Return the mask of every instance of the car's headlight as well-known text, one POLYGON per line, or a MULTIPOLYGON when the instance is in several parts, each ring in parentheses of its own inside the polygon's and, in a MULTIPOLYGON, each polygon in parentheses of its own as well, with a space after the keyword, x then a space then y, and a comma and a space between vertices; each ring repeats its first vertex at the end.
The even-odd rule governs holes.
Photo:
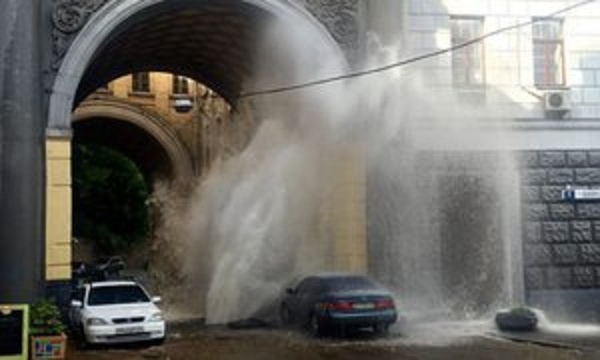
POLYGON ((152 322, 156 321, 163 321, 163 316, 161 312, 159 312, 152 314, 148 319, 148 321, 152 322))
POLYGON ((89 318, 87 321, 87 325, 89 326, 108 325, 108 322, 100 318, 89 318))

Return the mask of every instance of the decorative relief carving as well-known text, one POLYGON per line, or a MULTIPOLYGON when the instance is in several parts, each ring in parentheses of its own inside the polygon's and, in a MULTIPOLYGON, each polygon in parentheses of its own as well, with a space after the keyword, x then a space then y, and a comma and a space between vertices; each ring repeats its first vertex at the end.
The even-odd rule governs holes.
POLYGON ((357 19, 359 7, 359 0, 304 0, 305 7, 325 26, 351 59, 355 57, 358 48, 359 36, 359 28, 357 19))
POLYGON ((67 50, 77 33, 86 23, 91 15, 110 0, 54 0, 54 5, 52 13, 52 22, 53 26, 52 33, 53 44, 52 49, 52 67, 57 70, 67 50))
MULTIPOLYGON (((306 7, 328 30, 344 50, 351 60, 355 57, 358 46, 359 33, 357 20, 359 0, 303 0, 306 7)), ((52 33, 53 44, 52 49, 52 65, 55 70, 59 68, 65 54, 77 33, 87 22, 91 15, 108 2, 118 0, 54 0, 52 19, 53 26, 52 33)))

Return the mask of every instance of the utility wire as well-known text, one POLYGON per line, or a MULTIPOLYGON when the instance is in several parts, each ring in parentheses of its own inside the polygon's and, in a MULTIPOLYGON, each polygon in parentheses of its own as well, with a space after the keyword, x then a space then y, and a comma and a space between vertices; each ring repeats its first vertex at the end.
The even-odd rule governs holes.
POLYGON ((501 28, 457 45, 403 60, 380 67, 340 75, 293 85, 263 90, 253 91, 241 94, 238 98, 245 98, 271 94, 276 94, 311 87, 317 86, 348 79, 356 78, 377 73, 383 72, 444 54, 450 52, 464 48, 501 33, 513 30, 542 21, 554 18, 559 15, 567 13, 575 9, 597 1, 598 0, 584 0, 584 1, 574 4, 551 13, 542 17, 537 17, 525 22, 519 23, 501 28))

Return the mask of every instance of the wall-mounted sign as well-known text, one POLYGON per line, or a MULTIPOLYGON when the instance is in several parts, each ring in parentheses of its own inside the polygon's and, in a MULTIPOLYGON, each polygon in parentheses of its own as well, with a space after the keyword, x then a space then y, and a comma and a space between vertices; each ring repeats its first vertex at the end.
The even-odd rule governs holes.
POLYGON ((29 322, 28 305, 4 305, 0 304, 0 360, 26 360, 28 357, 28 326, 29 322))
POLYGON ((564 190, 562 192, 562 199, 569 201, 583 201, 600 200, 600 189, 580 189, 572 188, 569 186, 564 190))

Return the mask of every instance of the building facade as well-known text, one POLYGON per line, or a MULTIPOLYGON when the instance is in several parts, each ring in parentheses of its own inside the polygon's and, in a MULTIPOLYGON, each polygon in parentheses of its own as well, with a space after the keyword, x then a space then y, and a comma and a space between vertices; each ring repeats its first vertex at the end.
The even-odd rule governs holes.
MULTIPOLYGON (((245 104, 237 99, 243 88, 244 81, 252 77, 252 57, 260 27, 275 18, 287 17, 307 28, 324 47, 339 52, 341 47, 352 49, 358 40, 357 1, 343 1, 328 7, 318 2, 277 2, 257 0, 224 3, 192 0, 179 2, 145 1, 89 1, 59 0, 50 2, 8 0, 4 5, 0 18, 0 49, 3 55, 0 64, 0 117, 1 150, 0 189, 2 207, 0 211, 0 236, 3 248, 0 257, 0 301, 11 303, 28 302, 68 285, 71 271, 71 146, 74 122, 84 124, 88 120, 118 108, 118 116, 152 134, 165 148, 166 158, 190 160, 191 166, 179 168, 181 174, 202 172, 217 154, 227 153, 229 144, 202 145, 222 136, 209 137, 195 146, 190 145, 197 137, 186 138, 188 131, 177 131, 191 124, 198 124, 172 112, 173 105, 182 98, 161 93, 148 96, 116 81, 111 90, 89 96, 98 88, 120 76, 154 70, 180 74, 200 81, 244 114, 245 104), (163 125, 166 117, 172 131, 166 131, 163 125), (200 152, 190 159, 186 159, 186 152, 200 152), (162 101, 162 105, 152 105, 153 100, 162 101), (312 15, 304 5, 316 10, 312 15)), ((345 224, 352 220, 357 234, 364 234, 364 218, 361 212, 364 196, 343 196, 352 206, 338 221, 345 224)), ((346 248, 342 264, 363 267, 364 249, 357 254, 346 248)), ((153 82, 135 76, 135 88, 146 90, 153 82)), ((212 97, 209 92, 192 94, 192 103, 199 108, 203 96, 212 97)), ((352 177, 341 184, 365 183, 359 177, 352 177)), ((218 103, 203 99, 202 105, 221 107, 218 103)), ((215 131, 228 131, 224 125, 214 127, 215 131)), ((359 244, 364 244, 364 235, 360 235, 359 244)))
MULTIPOLYGON (((86 109, 98 102, 123 101, 144 111, 152 112, 159 116, 164 124, 169 126, 187 154, 185 156, 191 159, 190 169, 186 170, 184 175, 175 176, 199 176, 206 175, 214 162, 219 159, 223 160, 236 154, 245 147, 252 135, 255 125, 249 115, 233 111, 231 106, 219 95, 204 85, 186 77, 168 73, 154 72, 142 72, 118 78, 97 90, 82 103, 81 108, 86 109)), ((82 116, 85 111, 77 110, 75 114, 75 121, 80 121, 84 117, 90 118, 91 116, 82 116)), ((172 162, 184 162, 186 160, 176 159, 172 162)), ((101 117, 97 112, 94 116, 101 117)))
MULTIPOLYGON (((328 49, 344 51, 350 67, 359 67, 367 58, 370 33, 375 32, 384 46, 396 46, 402 59, 453 47, 457 48, 420 62, 418 68, 429 76, 421 77, 418 85, 426 89, 422 97, 453 99, 458 106, 475 107, 480 118, 470 150, 487 151, 500 149, 519 152, 522 179, 513 188, 522 205, 515 210, 522 219, 517 250, 523 260, 520 273, 529 300, 538 301, 590 302, 588 295, 600 286, 600 204, 595 201, 567 202, 562 195, 567 186, 589 188, 600 186, 600 48, 598 20, 600 5, 592 2, 563 12, 576 1, 500 0, 446 0, 376 1, 360 0, 278 2, 259 0, 224 3, 195 0, 173 2, 125 0, 57 1, 7 0, 0 15, 0 94, 1 106, 0 231, 0 302, 27 302, 43 293, 45 283, 67 283, 70 276, 70 170, 73 109, 80 122, 108 103, 126 99, 137 109, 150 110, 170 124, 174 134, 159 135, 173 141, 173 159, 188 151, 190 173, 201 174, 218 153, 228 153, 227 144, 211 144, 220 137, 209 132, 234 131, 226 126, 231 106, 242 92, 244 81, 251 77, 252 46, 260 26, 273 17, 287 16, 310 29, 312 35, 328 49), (95 89, 125 74, 141 74, 149 69, 158 69, 200 80, 225 100, 212 100, 211 92, 190 82, 187 88, 194 110, 184 116, 174 110, 176 100, 186 100, 184 82, 169 75, 134 76, 115 81, 105 91, 89 96, 95 89), (508 142, 486 141, 497 137, 497 128, 511 130, 508 142), (188 127, 195 125, 205 138, 189 137, 188 127), (159 82, 161 90, 148 92, 159 82)), ((339 172, 346 189, 364 189, 352 194, 339 195, 348 211, 340 221, 340 228, 352 228, 353 246, 343 246, 347 231, 340 231, 338 246, 346 251, 340 259, 340 268, 366 268, 366 235, 364 166, 347 166, 339 172)), ((128 109, 131 121, 138 119, 139 111, 128 109)), ((448 122, 463 115, 448 114, 448 122)))
POLYGON ((408 13, 407 38, 408 56, 454 46, 485 36, 486 38, 467 47, 438 56, 426 66, 437 76, 431 77, 432 85, 451 86, 466 96, 470 93, 480 94, 486 102, 502 109, 495 117, 510 115, 514 118, 529 118, 594 119, 599 116, 596 77, 599 46, 597 38, 599 30, 595 23, 598 12, 597 4, 588 4, 570 9, 577 2, 569 1, 522 1, 518 0, 485 2, 466 1, 444 1, 410 2, 408 13), (557 12, 556 16, 547 18, 557 12), (487 37, 497 31, 501 32, 487 37))
MULTIPOLYGON (((597 23, 600 12, 600 4, 590 2, 583 4, 573 1, 530 1, 512 0, 490 1, 416 0, 407 2, 405 37, 406 56, 414 56, 457 46, 472 41, 471 45, 442 54, 424 62, 421 66, 431 75, 423 80, 432 97, 451 91, 457 103, 472 104, 483 123, 508 123, 510 140, 498 146, 517 152, 521 176, 519 195, 521 199, 523 277, 525 294, 531 303, 568 312, 578 312, 584 318, 597 315, 592 309, 598 306, 596 289, 600 286, 600 203, 594 198, 575 200, 565 199, 563 191, 568 188, 597 189, 600 185, 600 134, 598 124, 600 117, 600 28, 597 23)), ((481 135, 487 145, 474 145, 482 151, 499 144, 485 135, 481 135)))

